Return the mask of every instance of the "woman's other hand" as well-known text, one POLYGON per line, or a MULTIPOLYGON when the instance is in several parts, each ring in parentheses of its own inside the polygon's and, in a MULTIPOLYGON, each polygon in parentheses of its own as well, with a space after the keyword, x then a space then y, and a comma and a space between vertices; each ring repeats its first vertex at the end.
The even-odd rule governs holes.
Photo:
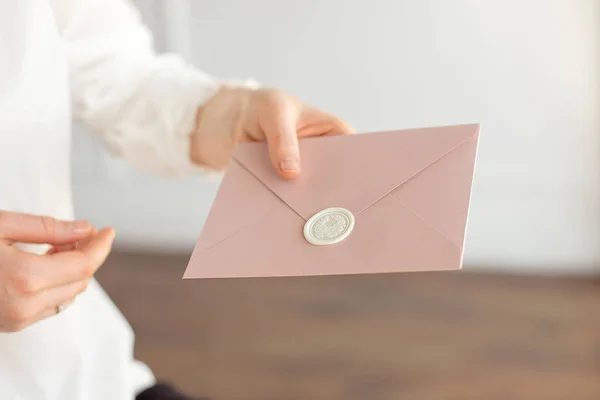
POLYGON ((115 234, 114 230, 108 227, 97 233, 87 221, 63 221, 48 217, 4 211, 0 211, 0 332, 14 332, 19 331, 40 320, 56 314, 59 306, 66 307, 73 302, 76 296, 85 290, 98 268, 103 264, 111 249, 115 234), (12 245, 14 242, 48 244, 53 246, 46 254, 40 255, 23 252, 12 245))

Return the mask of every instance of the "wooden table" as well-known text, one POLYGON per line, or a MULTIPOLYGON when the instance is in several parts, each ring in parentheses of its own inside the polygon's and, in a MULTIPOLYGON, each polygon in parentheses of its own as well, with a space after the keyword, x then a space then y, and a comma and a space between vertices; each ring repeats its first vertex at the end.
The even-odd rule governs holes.
POLYGON ((115 254, 98 273, 99 280, 129 320, 137 333, 136 355, 151 365, 158 376, 173 382, 188 392, 209 395, 218 400, 600 400, 600 280, 482 275, 457 272, 314 278, 184 281, 180 279, 187 262, 187 256, 138 255, 115 254))

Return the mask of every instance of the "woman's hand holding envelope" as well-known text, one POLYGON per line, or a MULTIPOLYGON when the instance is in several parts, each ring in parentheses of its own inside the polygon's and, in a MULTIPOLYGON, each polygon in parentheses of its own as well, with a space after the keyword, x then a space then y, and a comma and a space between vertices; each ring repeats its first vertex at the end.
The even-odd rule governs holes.
POLYGON ((306 137, 354 133, 353 129, 344 121, 333 115, 308 105, 281 91, 269 89, 228 88, 224 87, 207 102, 197 113, 196 124, 191 141, 191 158, 194 163, 216 169, 225 169, 238 142, 267 141, 273 166, 281 177, 288 179, 297 177, 301 171, 298 138, 306 137))

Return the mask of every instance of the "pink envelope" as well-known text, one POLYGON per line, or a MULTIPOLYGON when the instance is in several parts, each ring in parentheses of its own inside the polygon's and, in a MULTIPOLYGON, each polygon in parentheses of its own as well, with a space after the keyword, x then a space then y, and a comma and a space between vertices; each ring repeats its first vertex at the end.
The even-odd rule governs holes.
POLYGON ((382 273, 416 271, 451 270, 461 269, 466 226, 478 139, 479 125, 474 124, 354 135, 301 139, 302 173, 296 180, 287 181, 277 176, 269 160, 267 146, 261 143, 244 144, 239 146, 229 166, 183 278, 270 277, 382 273))

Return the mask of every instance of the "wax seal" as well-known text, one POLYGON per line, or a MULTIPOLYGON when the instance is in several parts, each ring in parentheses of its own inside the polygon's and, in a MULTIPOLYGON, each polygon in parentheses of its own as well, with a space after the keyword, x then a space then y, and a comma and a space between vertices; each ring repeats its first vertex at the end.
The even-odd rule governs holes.
POLYGON ((307 221, 304 227, 304 235, 307 241, 314 245, 329 245, 338 243, 347 238, 354 228, 355 219, 352 213, 348 209, 337 207, 331 207, 323 210, 315 214, 307 221))

